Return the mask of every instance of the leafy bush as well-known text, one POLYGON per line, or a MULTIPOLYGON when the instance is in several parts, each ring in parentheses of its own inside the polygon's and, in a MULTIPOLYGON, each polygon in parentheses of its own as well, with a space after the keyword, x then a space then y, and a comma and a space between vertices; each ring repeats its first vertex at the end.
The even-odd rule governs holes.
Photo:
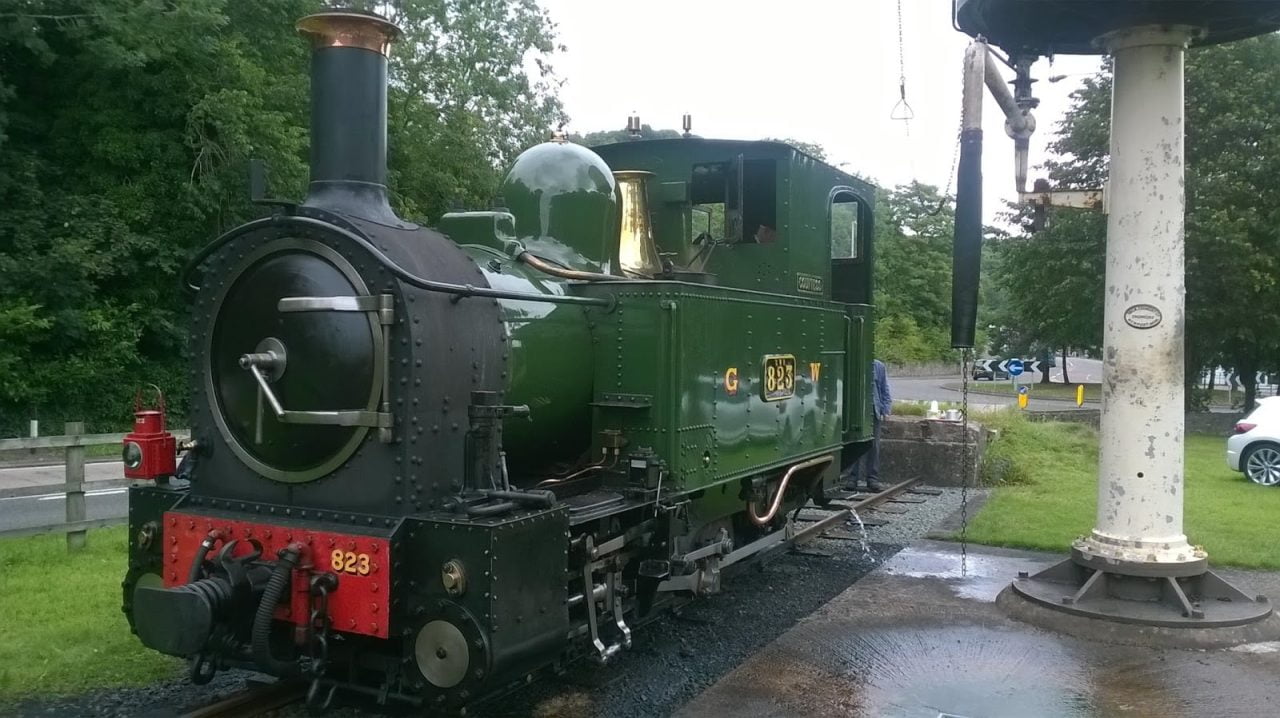
POLYGON ((986 448, 980 474, 983 483, 987 485, 1030 485, 1054 480, 1055 473, 1067 466, 1083 468, 1097 466, 1097 432, 1089 425, 1071 422, 1037 422, 1028 420, 1022 413, 1012 410, 1004 410, 984 415, 982 423, 993 434, 986 448))

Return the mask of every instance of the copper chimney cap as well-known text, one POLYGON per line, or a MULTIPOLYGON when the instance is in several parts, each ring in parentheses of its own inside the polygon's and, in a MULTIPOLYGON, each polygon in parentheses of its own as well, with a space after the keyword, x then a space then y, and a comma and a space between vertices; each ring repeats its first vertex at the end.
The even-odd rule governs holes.
POLYGON ((330 47, 354 47, 371 50, 388 57, 391 43, 401 37, 401 30, 394 24, 379 15, 355 10, 333 10, 305 16, 296 23, 296 30, 310 38, 315 49, 330 47))

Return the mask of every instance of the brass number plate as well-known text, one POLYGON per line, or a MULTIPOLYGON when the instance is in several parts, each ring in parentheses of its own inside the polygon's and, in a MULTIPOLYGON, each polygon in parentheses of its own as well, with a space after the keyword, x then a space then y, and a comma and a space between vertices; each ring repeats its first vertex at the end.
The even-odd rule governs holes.
POLYGON ((768 355, 764 357, 762 389, 763 393, 762 398, 766 401, 776 401, 792 397, 795 389, 796 361, 794 355, 768 355))
POLYGON ((365 576, 369 574, 371 566, 369 555, 364 553, 346 552, 336 548, 331 554, 331 569, 336 572, 365 576))

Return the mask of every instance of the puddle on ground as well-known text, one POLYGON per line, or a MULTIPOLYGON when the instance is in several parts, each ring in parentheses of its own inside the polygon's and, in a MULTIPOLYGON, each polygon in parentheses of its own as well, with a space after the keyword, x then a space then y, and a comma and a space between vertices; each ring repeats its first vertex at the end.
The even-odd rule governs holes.
POLYGON ((1019 571, 1035 572, 1045 567, 1043 563, 1018 558, 969 553, 963 571, 959 551, 940 551, 906 547, 879 569, 885 574, 918 578, 929 578, 943 580, 960 598, 993 603, 998 594, 1017 577, 1019 571))
POLYGON ((1280 641, 1271 641, 1267 642, 1247 643, 1227 649, 1236 652, 1262 654, 1280 652, 1280 641))
POLYGON ((1111 715, 1137 709, 1137 715, 1182 716, 1178 702, 1167 699, 1157 675, 1131 672, 1121 678, 1093 663, 1050 636, 983 625, 963 625, 950 627, 882 628, 841 635, 824 626, 810 626, 801 643, 804 663, 821 666, 821 671, 836 677, 827 684, 825 698, 809 693, 806 714, 821 715, 813 703, 826 701, 833 715, 888 716, 931 718, 946 714, 976 718, 1080 718, 1111 715))

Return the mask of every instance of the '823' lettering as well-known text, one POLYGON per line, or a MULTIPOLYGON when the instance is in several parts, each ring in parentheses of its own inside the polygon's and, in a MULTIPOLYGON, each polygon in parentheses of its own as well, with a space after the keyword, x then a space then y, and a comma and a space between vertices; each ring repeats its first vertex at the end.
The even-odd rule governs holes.
POLYGON ((766 401, 776 401, 792 397, 795 390, 795 371, 796 361, 794 355, 765 355, 764 360, 764 379, 762 389, 762 398, 766 401))
POLYGON ((357 553, 335 549, 331 554, 331 571, 364 576, 369 574, 371 569, 370 556, 365 553, 357 553))

